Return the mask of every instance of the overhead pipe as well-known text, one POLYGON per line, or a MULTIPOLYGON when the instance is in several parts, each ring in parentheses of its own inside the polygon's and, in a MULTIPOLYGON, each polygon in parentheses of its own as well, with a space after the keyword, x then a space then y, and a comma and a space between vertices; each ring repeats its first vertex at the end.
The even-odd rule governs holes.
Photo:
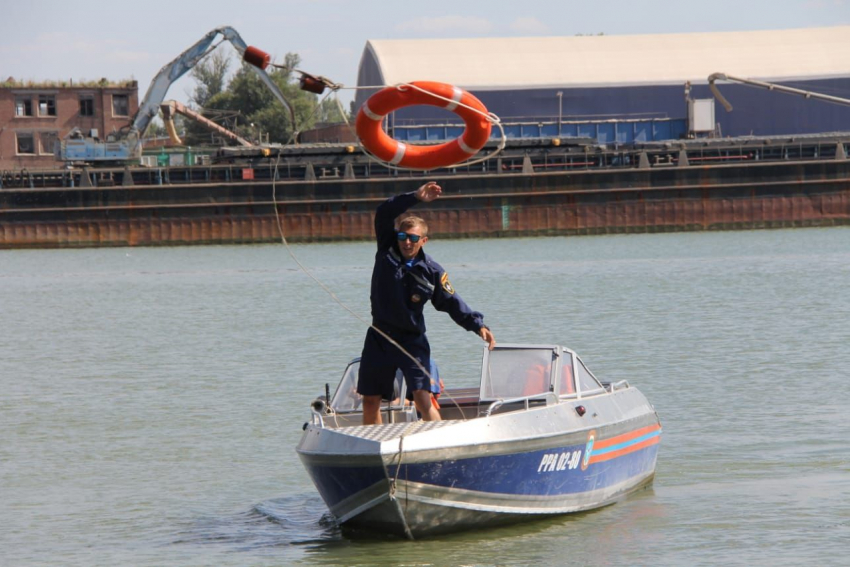
POLYGON ((721 94, 714 82, 718 80, 734 82, 756 87, 764 88, 768 90, 781 92, 803 96, 808 99, 812 98, 838 104, 850 106, 850 99, 841 98, 823 94, 756 80, 741 78, 719 72, 711 74, 708 78, 709 87, 716 98, 723 106, 727 112, 731 112, 733 108, 726 98, 721 94))

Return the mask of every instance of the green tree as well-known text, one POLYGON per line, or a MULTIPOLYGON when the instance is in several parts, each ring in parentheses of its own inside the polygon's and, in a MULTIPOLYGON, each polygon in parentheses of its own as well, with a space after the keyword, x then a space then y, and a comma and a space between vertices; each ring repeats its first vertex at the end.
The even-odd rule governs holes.
POLYGON ((227 85, 227 72, 231 62, 230 57, 221 50, 217 50, 211 55, 199 62, 191 71, 191 77, 197 82, 190 100, 198 107, 203 108, 212 97, 224 91, 227 85))
POLYGON ((270 78, 277 86, 288 104, 283 105, 248 64, 243 64, 231 81, 226 92, 210 100, 208 106, 239 111, 245 118, 240 134, 257 142, 261 138, 270 142, 284 144, 291 141, 296 127, 300 130, 311 127, 315 122, 317 97, 300 89, 294 78, 293 70, 300 64, 300 58, 297 54, 289 53, 284 58, 283 68, 272 68, 268 73, 270 78))
MULTIPOLYGON (((286 106, 278 100, 250 65, 243 63, 224 89, 212 95, 204 101, 203 115, 210 117, 228 110, 230 116, 238 116, 237 124, 225 125, 241 136, 257 143, 264 142, 285 144, 293 141, 296 128, 300 131, 306 130, 321 122, 340 122, 343 118, 336 103, 328 98, 321 102, 318 96, 300 89, 299 82, 300 77, 295 71, 300 64, 300 57, 294 53, 286 53, 281 67, 270 67, 267 72, 272 81, 276 84, 287 102, 286 106)), ((209 139, 209 135, 192 126, 191 132, 198 134, 187 138, 187 144, 191 140, 196 144, 203 139, 209 139)), ((208 87, 197 86, 195 102, 202 100, 202 95, 213 91, 208 87)), ((207 80, 211 75, 205 71, 196 80, 207 80)), ((223 68, 218 64, 217 69, 223 68)))
POLYGON ((342 110, 335 97, 332 95, 325 98, 321 101, 319 110, 317 114, 317 123, 330 124, 344 122, 346 118, 342 115, 345 111, 343 106, 342 110))
MULTIPOLYGON (((232 60, 227 52, 220 49, 198 62, 190 73, 196 84, 190 96, 189 108, 204 114, 203 110, 210 100, 224 92, 227 87, 227 74, 232 60)), ((203 145, 213 143, 213 134, 207 127, 190 119, 186 119, 182 121, 183 130, 180 135, 185 145, 203 145)))

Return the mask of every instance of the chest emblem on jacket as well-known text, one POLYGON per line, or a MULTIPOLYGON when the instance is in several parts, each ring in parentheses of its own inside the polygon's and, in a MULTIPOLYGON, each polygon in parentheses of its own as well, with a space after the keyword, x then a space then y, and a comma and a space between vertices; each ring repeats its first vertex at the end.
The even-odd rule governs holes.
POLYGON ((411 301, 415 303, 419 303, 421 300, 421 296, 418 294, 413 294, 411 297, 411 301))

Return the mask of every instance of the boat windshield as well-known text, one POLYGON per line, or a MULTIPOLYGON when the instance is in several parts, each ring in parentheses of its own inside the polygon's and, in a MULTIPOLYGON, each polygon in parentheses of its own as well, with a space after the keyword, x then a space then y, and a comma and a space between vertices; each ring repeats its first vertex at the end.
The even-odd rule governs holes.
POLYGON ((510 399, 545 394, 551 391, 553 362, 557 360, 557 349, 552 347, 506 348, 497 348, 485 354, 480 393, 481 400, 510 399))
POLYGON ((580 359, 577 359, 578 380, 582 396, 583 396, 604 391, 602 384, 593 376, 580 359))
POLYGON ((332 398, 331 407, 336 411, 342 412, 359 410, 362 403, 362 398, 356 391, 360 359, 358 358, 349 363, 337 388, 332 398))
MULTIPOLYGON (((332 409, 338 412, 346 412, 361 411, 362 399, 361 395, 357 393, 357 387, 360 359, 356 358, 347 367, 339 384, 332 398, 331 405, 332 409)), ((406 386, 404 378, 401 372, 397 371, 395 378, 394 395, 391 406, 403 406, 406 390, 406 386)))

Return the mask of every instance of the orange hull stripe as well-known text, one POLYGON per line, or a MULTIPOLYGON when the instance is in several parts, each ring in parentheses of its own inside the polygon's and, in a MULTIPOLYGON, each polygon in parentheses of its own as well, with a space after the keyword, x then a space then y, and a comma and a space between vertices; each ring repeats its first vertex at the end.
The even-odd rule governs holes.
POLYGON ((588 464, 606 461, 659 443, 661 438, 658 436, 654 436, 654 437, 619 450, 597 455, 592 454, 588 464))
POLYGON ((619 444, 642 436, 660 429, 660 424, 654 424, 607 439, 594 441, 593 450, 602 449, 610 446, 619 444))

